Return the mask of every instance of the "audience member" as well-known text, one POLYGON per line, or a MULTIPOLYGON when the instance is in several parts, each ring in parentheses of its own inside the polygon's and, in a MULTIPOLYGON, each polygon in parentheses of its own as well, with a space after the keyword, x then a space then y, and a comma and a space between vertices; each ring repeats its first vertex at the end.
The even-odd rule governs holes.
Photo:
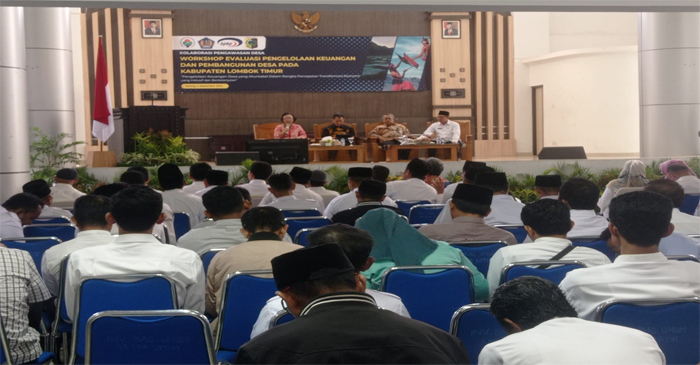
POLYGON ((576 312, 559 288, 552 282, 538 277, 526 276, 509 281, 498 288, 494 294, 490 308, 491 312, 509 335, 503 339, 486 345, 480 353, 478 363, 483 365, 516 363, 524 365, 551 364, 665 364, 665 357, 652 336, 636 329, 578 319, 576 312))
POLYGON ((161 244, 152 234, 153 227, 157 220, 165 218, 162 212, 163 197, 149 188, 140 186, 131 186, 112 196, 110 200, 110 212, 106 214, 106 221, 111 224, 119 224, 119 235, 109 244, 81 249, 72 253, 68 262, 65 289, 65 297, 67 313, 74 313, 76 294, 79 285, 84 278, 94 277, 145 274, 163 274, 175 283, 179 308, 204 312, 204 286, 205 279, 201 259, 192 251, 169 245, 161 244))
POLYGON ((279 209, 301 210, 304 209, 318 209, 318 203, 311 199, 300 199, 293 195, 295 184, 289 174, 283 173, 271 175, 268 179, 269 189, 270 193, 274 200, 270 203, 263 205, 266 206, 273 207, 279 209))
POLYGON ((202 197, 206 193, 211 190, 215 187, 220 186, 225 186, 229 185, 229 180, 228 172, 221 170, 210 170, 207 174, 204 181, 205 188, 196 192, 194 195, 202 197))
MULTIPOLYGON (((300 200, 311 200, 316 202, 316 208, 319 212, 323 212, 325 208, 325 204, 323 198, 318 194, 308 189, 307 185, 308 185, 313 172, 307 169, 295 166, 290 172, 289 175, 294 183, 292 195, 300 200)), ((260 206, 268 206, 275 198, 272 193, 267 193, 260 203, 260 206)))
POLYGON ((396 266, 443 265, 464 265, 470 269, 474 278, 475 297, 477 301, 482 301, 488 298, 488 284, 485 278, 461 251, 445 242, 430 239, 411 227, 405 220, 396 214, 385 209, 376 209, 370 211, 357 221, 355 226, 369 232, 375 240, 371 255, 375 260, 374 264, 362 273, 367 277, 367 287, 373 289, 380 289, 383 273, 390 268, 396 266))
POLYGON ((74 209, 73 223, 78 227, 79 232, 75 238, 52 247, 45 251, 41 263, 41 273, 44 281, 50 293, 54 296, 58 296, 61 284, 60 280, 61 262, 63 258, 78 250, 88 247, 105 245, 115 240, 110 231, 113 225, 106 220, 106 214, 110 212, 110 198, 97 195, 87 195, 78 198, 75 202, 74 209))
MULTIPOLYGON (((670 175, 669 177, 668 167, 671 165, 679 164, 687 167, 690 168, 687 163, 685 161, 676 159, 671 159, 663 162, 659 164, 659 168, 662 173, 664 176, 664 178, 673 180, 670 175)), ((690 175, 696 177, 698 177, 697 176, 694 171, 690 169, 690 175)))
POLYGON ((129 186, 121 182, 119 183, 114 183, 100 186, 94 189, 91 195, 95 195, 102 196, 110 198, 117 193, 127 188, 129 186))
POLYGON ((438 194, 435 188, 424 181, 429 171, 429 167, 426 162, 418 158, 415 158, 408 163, 403 175, 403 180, 394 181, 387 183, 387 191, 386 195, 395 200, 425 200, 431 203, 437 203, 438 199, 438 194))
MULTIPOLYGON (((0 292, 0 316, 3 322, 7 343, 7 347, 0 350, 5 351, 10 355, 8 360, 15 364, 24 364, 31 363, 43 353, 40 343, 42 313, 45 303, 51 296, 40 276, 29 252, 21 250, 6 248, 0 245, 0 292)), ((15 198, 20 194, 11 197, 8 201, 14 199, 33 200, 28 197, 15 198)))
POLYGON ((33 194, 43 201, 42 211, 39 218, 51 218, 60 217, 71 218, 73 214, 68 211, 60 208, 52 207, 53 199, 50 187, 46 181, 42 179, 38 179, 29 182, 23 185, 22 189, 24 193, 33 194))
POLYGON ((598 306, 609 300, 657 300, 700 297, 700 280, 697 263, 672 260, 668 260, 659 250, 659 244, 662 238, 672 233, 674 227, 671 223, 673 204, 667 197, 652 192, 640 191, 621 195, 613 199, 610 205, 610 233, 620 245, 620 254, 611 265, 606 265, 569 272, 559 285, 582 319, 593 319, 598 306))
POLYGON ((143 175, 139 171, 133 170, 127 170, 120 175, 119 182, 128 185, 133 185, 142 186, 147 185, 143 175))
POLYGON ((257 207, 249 210, 241 217, 242 228, 241 232, 248 241, 231 247, 217 254, 212 260, 207 272, 206 295, 206 311, 212 315, 218 315, 222 289, 227 276, 238 271, 249 270, 271 270, 270 260, 276 256, 302 248, 302 246, 282 241, 288 227, 284 221, 284 217, 279 210, 271 207, 257 207))
MULTIPOLYGON (((372 179, 373 169, 366 167, 352 167, 348 169, 348 186, 350 190, 349 192, 341 195, 330 202, 324 212, 324 216, 330 219, 337 213, 356 207, 358 203, 357 197, 355 193, 362 181, 372 179)), ((397 207, 396 203, 390 198, 388 197, 383 200, 383 205, 397 207)))
POLYGON ((332 190, 328 190, 324 187, 327 183, 327 175, 324 171, 320 170, 313 170, 311 177, 309 181, 309 190, 316 193, 322 197, 324 203, 324 207, 328 205, 332 200, 340 195, 338 192, 332 190))
POLYGON ((68 168, 64 168, 57 171, 54 178, 54 186, 50 188, 53 198, 53 206, 60 208, 71 208, 76 199, 86 194, 74 188, 73 186, 78 180, 78 173, 76 169, 68 168))
POLYGON ((376 181, 378 181, 386 183, 390 174, 390 170, 388 167, 381 165, 374 165, 372 168, 372 174, 371 178, 376 181))
POLYGON ((445 183, 449 183, 449 180, 445 179, 440 176, 444 170, 444 166, 443 162, 439 159, 435 157, 429 157, 424 160, 428 166, 428 173, 424 181, 431 186, 435 187, 439 194, 438 202, 442 201, 442 194, 444 190, 445 183))
MULTIPOLYGON (((361 276, 360 272, 368 269, 375 260, 370 255, 375 240, 366 231, 341 224, 334 224, 316 230, 309 235, 309 248, 325 244, 334 243, 340 245, 353 267, 356 274, 361 276)), ((251 339, 266 331, 270 328, 270 320, 280 311, 284 309, 281 297, 275 296, 267 301, 260 313, 251 333, 251 339)), ((406 317, 410 318, 409 313, 399 297, 393 294, 370 289, 366 289, 365 293, 373 297, 379 308, 385 309, 406 317)))
POLYGON ((510 246, 499 249, 490 260, 489 268, 487 277, 489 286, 489 291, 492 295, 501 282, 501 272, 508 264, 516 262, 551 260, 575 260, 580 261, 590 268, 596 266, 609 264, 610 260, 602 252, 586 247, 573 247, 571 241, 566 238, 568 233, 574 225, 570 218, 569 209, 560 201, 549 199, 542 199, 534 202, 524 207, 521 214, 523 223, 529 236, 534 242, 510 246))
POLYGON ((681 164, 672 164, 667 167, 667 175, 669 179, 674 181, 678 183, 683 189, 685 194, 690 195, 695 195, 700 194, 700 180, 695 176, 693 171, 684 162, 681 164))
MULTIPOLYGON (((493 168, 488 167, 485 163, 481 162, 470 161, 466 161, 463 166, 462 173, 462 183, 473 184, 476 174, 483 172, 496 172, 493 168)), ((447 203, 451 199, 458 184, 457 183, 453 183, 445 187, 442 198, 442 203, 447 203)))
MULTIPOLYGON (((127 171, 134 171, 138 172, 142 174, 144 178, 144 185, 148 185, 151 179, 150 178, 149 170, 142 166, 132 166, 127 169, 127 171)), ((161 191, 156 189, 152 189, 155 191, 161 193, 161 191)))
POLYGON ((308 137, 304 130, 300 125, 295 123, 297 119, 292 113, 286 112, 282 114, 280 120, 283 122, 275 128, 273 132, 273 139, 304 139, 308 137))
MULTIPOLYGON (((535 191, 539 198, 540 199, 559 199, 559 193, 562 183, 561 176, 557 175, 537 175, 535 178, 535 191)), ((597 204, 597 198, 596 201, 597 204)))
POLYGON ((470 359, 460 341, 447 333, 424 323, 403 317, 389 311, 379 309, 375 300, 364 292, 364 281, 362 276, 356 274, 354 267, 337 244, 326 244, 299 250, 278 256, 271 261, 278 294, 287 304, 291 313, 300 318, 284 325, 272 328, 244 345, 238 351, 235 363, 242 364, 322 363, 357 364, 361 363, 468 364, 470 359))
POLYGON ((378 181, 370 180, 364 180, 355 193, 358 203, 356 207, 336 213, 332 218, 333 223, 343 223, 351 226, 355 226, 355 221, 369 211, 378 208, 385 208, 393 211, 399 215, 404 215, 403 211, 395 207, 382 205, 383 200, 386 198, 386 184, 378 181))
POLYGON ((183 192, 191 194, 195 194, 196 192, 205 188, 204 181, 208 172, 212 170, 212 167, 208 163, 200 162, 191 165, 189 169, 189 177, 193 180, 192 184, 187 185, 182 188, 183 192))
MULTIPOLYGON (((671 180, 660 179, 658 180, 650 181, 647 185, 644 190, 660 194, 669 198, 672 202, 674 207, 672 213, 671 222, 674 226, 674 232, 680 233, 686 235, 700 235, 700 217, 687 214, 680 211, 679 209, 683 203, 685 194, 682 186, 675 181, 671 180)), ((679 165, 671 165, 675 166, 679 165)))
POLYGON ((559 200, 563 202, 570 210, 570 214, 571 220, 575 223, 571 230, 568 232, 567 237, 571 239, 579 237, 596 237, 608 226, 608 222, 606 218, 595 214, 595 210, 598 200, 600 192, 599 188, 594 182, 581 178, 570 178, 567 182, 562 185, 559 195, 559 200))
MULTIPOLYGON (((269 186, 266 181, 273 172, 270 164, 263 161, 255 161, 252 165, 248 173, 248 178, 249 182, 244 184, 238 185, 241 187, 249 191, 252 197, 253 201, 259 202, 269 191, 269 186)), ((253 205, 257 207, 257 204, 253 205)))
POLYGON ((24 237, 23 229, 23 225, 32 224, 33 220, 37 219, 40 215, 42 210, 43 202, 33 194, 21 193, 8 198, 0 207, 0 238, 9 238, 24 237))
POLYGON ((598 202, 598 206, 602 215, 608 218, 608 208, 612 200, 620 188, 631 187, 636 187, 640 188, 645 186, 648 181, 646 177, 646 166, 642 161, 636 160, 630 160, 625 162, 618 178, 613 180, 608 183, 603 193, 598 202))
MULTIPOLYGON (((174 215, 172 210, 169 205, 164 203, 162 212, 165 214, 165 220, 161 222, 157 222, 153 230, 154 235, 161 239, 161 242, 174 244, 177 240, 174 225, 174 215), (167 229, 167 237, 166 235, 166 231, 165 226, 167 229)), ((134 169, 129 169, 120 175, 120 182, 126 185, 122 186, 115 186, 110 189, 114 192, 107 197, 110 197, 117 192, 122 190, 131 185, 140 186, 147 186, 147 182, 142 171, 134 169)), ((114 235, 118 234, 118 228, 115 224, 110 231, 114 235)), ((161 191, 153 190, 159 193, 161 191)), ((101 193, 97 195, 105 195, 101 193)))
POLYGON ((496 241, 500 240, 504 241, 509 245, 517 244, 517 240, 512 233, 504 230, 486 225, 483 219, 490 214, 493 190, 479 186, 467 184, 457 184, 453 197, 448 203, 452 219, 452 223, 435 224, 427 225, 420 228, 419 232, 432 239, 453 243, 472 241, 496 241))
POLYGON ((205 219, 204 208, 201 197, 196 196, 192 194, 183 191, 184 177, 179 167, 173 164, 163 164, 158 169, 158 178, 160 186, 163 188, 163 203, 167 204, 175 212, 184 212, 189 215, 190 227, 193 227, 205 219))

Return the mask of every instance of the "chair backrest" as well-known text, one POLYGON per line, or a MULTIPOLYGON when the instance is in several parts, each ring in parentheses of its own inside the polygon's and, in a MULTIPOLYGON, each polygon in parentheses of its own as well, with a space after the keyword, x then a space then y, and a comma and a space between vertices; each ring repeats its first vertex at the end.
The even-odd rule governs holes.
POLYGON ((13 364, 6 335, 5 330, 1 315, 0 318, 0 364, 4 364, 11 365, 13 364))
POLYGON ((429 201, 425 200, 416 200, 410 201, 400 200, 396 200, 397 207, 403 211, 405 216, 409 218, 411 208, 416 205, 424 205, 431 204, 429 201))
POLYGON ((596 312, 596 321, 629 327, 643 331, 651 335, 657 342, 660 348, 665 355, 667 364, 700 364, 700 351, 698 350, 700 342, 700 298, 696 297, 688 299, 626 302, 610 301, 599 306, 596 312))
POLYGON ((292 237, 296 237, 296 235, 301 229, 306 228, 319 228, 328 225, 333 224, 331 220, 325 217, 301 217, 299 218, 285 218, 285 222, 289 227, 287 233, 292 237))
POLYGON ((686 261, 692 261, 700 263, 700 261, 696 256, 688 254, 689 255, 668 255, 665 257, 669 260, 686 261))
POLYGON ((446 204, 418 204, 413 206, 409 210, 409 224, 420 224, 425 223, 430 224, 434 223, 436 219, 442 211, 446 204))
POLYGON ((253 326, 260 312, 269 298, 275 296, 276 287, 273 278, 262 278, 253 275, 272 275, 272 270, 258 270, 237 272, 228 276, 223 286, 216 335, 215 350, 237 351, 241 345, 249 341, 253 326))
POLYGON ((51 329, 51 333, 54 339, 61 332, 69 332, 73 329, 68 320, 70 319, 66 309, 65 298, 65 286, 67 265, 70 255, 66 255, 61 259, 59 275, 59 291, 57 295, 54 319, 51 329))
MULTIPOLYGON (((314 137, 317 141, 321 139, 322 137, 323 129, 324 129, 332 124, 332 122, 326 122, 328 123, 314 124, 313 125, 313 129, 314 137)), ((351 127, 352 127, 356 135, 358 132, 357 127, 357 123, 342 123, 351 127)))
POLYGON ((270 328, 283 324, 290 322, 295 318, 287 309, 283 309, 283 310, 278 311, 270 320, 269 326, 270 328))
POLYGON ((575 260, 542 260, 539 261, 515 262, 507 265, 502 269, 500 281, 501 284, 508 281, 524 276, 537 276, 551 281, 558 285, 563 280, 567 273, 573 270, 586 267, 585 263, 575 260), (551 265, 547 268, 543 269, 536 267, 540 265, 551 265))
POLYGON ((277 126, 281 124, 281 122, 270 122, 272 123, 256 124, 253 125, 254 135, 254 139, 274 139, 274 130, 277 126))
POLYGON ((700 195, 694 194, 686 194, 683 202, 679 210, 684 213, 694 215, 697 208, 700 203, 700 195))
POLYGON ((202 261, 205 275, 206 276, 207 271, 210 264, 215 255, 222 251, 226 250, 226 248, 212 248, 214 249, 209 249, 199 253, 199 255, 202 261))
POLYGON ((369 137, 369 133, 375 128, 380 125, 384 123, 380 122, 377 122, 375 123, 365 123, 365 137, 369 137))
POLYGON ((611 262, 615 259, 616 255, 610 248, 605 240, 600 240, 599 237, 576 237, 570 238, 573 246, 578 247, 585 247, 593 249, 598 251, 604 254, 609 258, 611 262))
POLYGON ((487 276, 491 258, 499 249, 507 246, 507 242, 500 241, 472 241, 457 243, 453 243, 450 245, 460 249, 463 253, 485 277, 487 276))
POLYGON ((311 217, 322 217, 322 213, 318 209, 314 208, 312 209, 281 209, 282 214, 286 218, 290 218, 311 217))
POLYGON ((158 310, 154 311, 103 311, 92 316, 87 322, 85 360, 85 364, 215 364, 216 360, 213 347, 213 341, 209 323, 204 315, 194 311, 184 310, 158 310))
POLYGON ((451 321, 450 329, 450 333, 461 340, 466 349, 470 359, 478 359, 482 348, 489 343, 497 341, 503 338, 507 335, 505 331, 493 315, 489 312, 490 304, 470 304, 459 308, 454 314, 451 321))
POLYGON ((309 246, 308 237, 309 234, 315 230, 319 229, 317 228, 303 228, 297 232, 294 238, 294 243, 295 243, 302 246, 307 247, 309 246))
POLYGON ((190 218, 188 213, 184 212, 173 212, 174 218, 174 227, 175 231, 176 239, 178 239, 185 234, 191 230, 190 218))
POLYGON ((76 237, 78 230, 76 226, 70 223, 60 223, 56 224, 32 224, 23 226, 24 237, 57 237, 63 242, 71 240, 76 237))
POLYGON ((632 192, 637 191, 641 191, 645 188, 643 187, 623 187, 616 190, 615 195, 615 197, 626 194, 632 192))
POLYGON ((452 314, 462 306, 474 302, 474 292, 473 275, 466 266, 456 265, 434 265, 432 266, 416 266, 392 267, 385 272, 382 279, 382 291, 393 293, 401 297, 412 318, 425 322, 442 329, 448 331, 452 314))
POLYGON ((527 237, 527 232, 524 227, 523 225, 495 225, 495 227, 505 230, 513 234, 515 237, 518 243, 523 243, 527 237))
POLYGON ((70 218, 63 216, 59 217, 43 218, 34 219, 32 223, 33 225, 38 224, 68 224, 72 223, 70 219, 70 218))
POLYGON ((76 293, 75 308, 71 318, 73 319, 73 338, 71 350, 71 364, 75 364, 76 359, 85 357, 85 327, 89 318, 96 313, 111 310, 165 310, 178 308, 176 291, 174 283, 168 278, 161 274, 152 274, 150 275, 127 275, 110 277, 88 278, 82 280, 76 293))
POLYGON ((39 273, 41 273, 41 264, 43 256, 46 250, 62 242, 62 240, 56 237, 46 236, 48 237, 27 237, 23 238, 19 237, 13 238, 0 238, 0 242, 9 248, 23 250, 28 252, 32 258, 39 273))

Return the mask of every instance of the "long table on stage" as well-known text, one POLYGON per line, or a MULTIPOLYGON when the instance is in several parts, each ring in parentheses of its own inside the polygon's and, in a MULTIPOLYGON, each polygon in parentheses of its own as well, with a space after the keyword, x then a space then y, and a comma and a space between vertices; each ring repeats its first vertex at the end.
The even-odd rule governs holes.
POLYGON ((389 145, 386 151, 386 161, 391 162, 404 161, 398 159, 398 150, 407 150, 416 151, 434 149, 440 151, 449 152, 449 156, 443 156, 440 160, 447 161, 457 161, 458 157, 458 144, 410 144, 406 145, 389 145))
MULTIPOLYGON (((309 145, 309 153, 313 152, 313 158, 310 163, 344 162, 361 163, 366 162, 365 155, 365 145, 339 146, 327 146, 309 145), (341 152, 345 152, 349 155, 353 155, 349 152, 355 151, 355 159, 343 159, 337 158, 333 160, 326 160, 328 153, 332 151, 341 152)), ((339 152, 335 157, 341 157, 339 152)))

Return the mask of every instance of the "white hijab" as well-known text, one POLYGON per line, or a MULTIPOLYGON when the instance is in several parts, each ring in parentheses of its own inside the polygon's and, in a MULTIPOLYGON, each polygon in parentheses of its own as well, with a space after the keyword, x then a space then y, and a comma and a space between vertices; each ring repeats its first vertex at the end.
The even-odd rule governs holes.
POLYGON ((624 165, 617 179, 610 182, 607 187, 616 190, 623 187, 643 187, 648 183, 648 179, 646 177, 646 166, 641 160, 629 160, 624 165))

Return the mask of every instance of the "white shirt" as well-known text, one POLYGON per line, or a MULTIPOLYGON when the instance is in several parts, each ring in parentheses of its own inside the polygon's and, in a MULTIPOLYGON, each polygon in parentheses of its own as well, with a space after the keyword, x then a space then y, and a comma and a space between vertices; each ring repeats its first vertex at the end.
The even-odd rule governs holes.
MULTIPOLYGON (((358 203, 355 193, 358 189, 355 189, 347 193, 341 195, 335 198, 329 203, 327 207, 323 213, 323 215, 330 219, 337 213, 342 211, 356 207, 358 203)), ((398 207, 397 206, 393 199, 392 199, 387 196, 381 203, 386 206, 398 207)))
POLYGON ((195 194, 196 192, 205 188, 206 188, 203 181, 193 181, 193 183, 189 185, 184 186, 182 189, 183 192, 191 194, 195 194))
POLYGON ((570 212, 570 218, 575 224, 573 228, 567 233, 567 238, 588 237, 599 237, 602 232, 608 227, 608 221, 605 217, 596 215, 595 210, 582 210, 572 209, 570 212))
POLYGON ((696 235, 700 234, 700 217, 691 215, 682 212, 677 208, 673 208, 671 222, 675 227, 674 232, 681 233, 687 235, 696 235))
POLYGON ((452 199, 454 193, 457 187, 457 186, 462 183, 452 183, 445 187, 440 203, 445 204, 451 199, 452 199))
POLYGON ((193 195, 201 197, 206 193, 211 190, 220 185, 210 185, 210 186, 203 189, 199 190, 193 194, 193 195))
POLYGON ((577 318, 554 318, 522 332, 512 334, 498 341, 485 345, 478 358, 478 365, 507 364, 519 365, 600 364, 665 364, 665 357, 652 336, 639 330, 626 327, 582 320, 577 318))
POLYGON ((164 275, 175 283, 179 308, 204 312, 205 276, 201 260, 197 254, 189 250, 169 245, 163 245, 150 234, 125 234, 117 237, 109 244, 101 246, 85 248, 71 254, 68 262, 65 292, 66 308, 70 316, 73 314, 77 287, 83 278, 93 277, 159 273, 164 275))
POLYGON ((436 134, 436 138, 440 138, 444 141, 449 141, 453 143, 459 142, 461 129, 459 123, 449 120, 443 125, 439 122, 432 123, 424 132, 423 135, 429 137, 433 134, 436 134))
POLYGON ((680 178, 675 181, 684 189, 685 194, 700 194, 700 179, 697 178, 691 175, 687 175, 680 178))
MULTIPOLYGON (((280 297, 276 296, 269 299, 261 311, 258 318, 253 327, 251 335, 251 339, 270 329, 270 322, 279 311, 283 310, 282 301, 280 297)), ((409 313, 402 301, 401 298, 393 294, 378 291, 370 289, 366 289, 365 293, 373 297, 375 301, 380 308, 394 312, 404 317, 411 318, 409 313)))
POLYGON ((72 208, 76 199, 86 194, 76 189, 70 184, 59 183, 55 183, 51 188, 53 198, 52 205, 59 208, 72 208))
POLYGON ((696 262, 685 262, 667 259, 662 252, 649 254, 619 255, 612 264, 568 272, 560 287, 581 318, 590 320, 594 319, 596 308, 607 301, 612 300, 654 300, 687 298, 700 296, 700 271, 696 262))
POLYGON ((549 196, 544 196, 539 198, 540 200, 544 199, 548 199, 557 200, 559 199, 559 196, 557 195, 547 195, 549 196))
POLYGON ((184 212, 189 214, 190 222, 190 226, 194 227, 200 222, 206 219, 205 212, 204 214, 205 209, 203 205, 201 197, 196 196, 192 194, 186 193, 181 189, 172 189, 163 192, 162 195, 163 199, 163 203, 168 204, 174 213, 177 212, 184 212))
POLYGON ((392 181, 387 183, 386 195, 394 200, 404 200, 409 201, 426 200, 433 204, 438 202, 438 196, 437 191, 423 180, 415 178, 411 178, 407 180, 392 181))
POLYGON ((15 212, 10 212, 3 207, 0 206, 0 238, 5 238, 24 237, 24 235, 21 221, 15 212))
POLYGON ((181 237, 177 242, 177 246, 191 250, 199 254, 207 250, 217 248, 228 248, 237 244, 248 241, 240 231, 242 225, 240 219, 223 219, 215 221, 213 225, 203 228, 193 229, 181 237))
POLYGON ((70 218, 74 215, 67 210, 65 210, 60 208, 52 207, 47 205, 43 205, 45 206, 43 207, 39 218, 65 217, 70 218))
MULTIPOLYGON (((551 237, 540 237, 533 242, 514 245, 504 247, 498 250, 491 259, 487 276, 487 280, 489 284, 489 292, 491 296, 499 285, 501 277, 501 272, 508 264, 516 262, 529 261, 549 260, 567 247, 571 245, 571 240, 551 237)), ((583 262, 588 268, 601 265, 610 264, 610 260, 602 253, 596 250, 585 247, 576 247, 559 260, 577 260, 583 262)))
MULTIPOLYGON (((323 212, 326 206, 322 197, 317 193, 312 191, 307 187, 300 184, 296 184, 293 192, 293 196, 300 200, 312 200, 316 202, 315 208, 319 210, 319 212, 323 212)), ((268 192, 263 198, 259 204, 259 206, 268 206, 276 199, 272 193, 268 192)))
POLYGON ((113 241, 115 237, 108 231, 102 230, 90 230, 79 232, 75 238, 50 248, 43 254, 41 265, 41 273, 44 281, 50 293, 54 296, 58 295, 60 288, 60 266, 62 259, 76 251, 89 247, 104 245, 113 241))
POLYGON ((280 209, 297 209, 301 210, 306 209, 316 209, 318 205, 316 201, 312 200, 306 200, 298 199, 296 196, 291 195, 287 196, 284 196, 277 198, 272 202, 264 206, 268 206, 273 207, 280 209))
POLYGON ((324 206, 327 206, 332 200, 341 195, 337 192, 332 190, 327 190, 325 187, 322 186, 318 187, 309 187, 308 190, 309 190, 316 193, 323 198, 324 206))
POLYGON ((237 186, 245 189, 249 191, 252 196, 263 196, 269 193, 269 186, 265 180, 259 179, 254 179, 249 182, 250 183, 238 185, 237 186))
POLYGON ((677 255, 692 255, 700 259, 700 241, 694 240, 682 233, 674 232, 672 234, 661 239, 658 250, 666 256, 677 255))

